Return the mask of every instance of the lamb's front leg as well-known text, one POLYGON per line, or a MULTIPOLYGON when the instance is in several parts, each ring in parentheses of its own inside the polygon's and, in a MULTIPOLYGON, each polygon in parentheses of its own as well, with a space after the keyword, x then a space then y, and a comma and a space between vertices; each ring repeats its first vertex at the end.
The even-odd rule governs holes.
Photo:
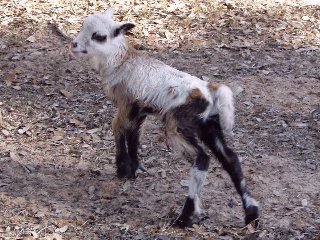
POLYGON ((148 112, 146 111, 144 107, 140 107, 138 103, 133 103, 130 109, 129 115, 128 116, 129 122, 130 124, 126 130, 126 137, 128 149, 128 153, 132 161, 131 164, 131 170, 133 175, 135 175, 136 170, 138 169, 140 165, 138 157, 138 150, 140 134, 140 129, 146 117, 148 112))
POLYGON ((128 104, 124 107, 120 108, 116 117, 113 121, 113 129, 115 137, 117 153, 116 155, 117 171, 119 177, 135 178, 135 174, 139 166, 138 154, 138 150, 140 133, 140 129, 147 115, 151 110, 148 108, 140 106, 137 101, 131 104, 128 104))
POLYGON ((116 151, 116 157, 117 175, 122 178, 126 177, 130 179, 135 177, 136 176, 132 174, 131 165, 132 161, 128 153, 126 145, 126 129, 128 125, 128 120, 126 116, 126 112, 119 109, 117 116, 113 119, 112 126, 115 139, 116 151))

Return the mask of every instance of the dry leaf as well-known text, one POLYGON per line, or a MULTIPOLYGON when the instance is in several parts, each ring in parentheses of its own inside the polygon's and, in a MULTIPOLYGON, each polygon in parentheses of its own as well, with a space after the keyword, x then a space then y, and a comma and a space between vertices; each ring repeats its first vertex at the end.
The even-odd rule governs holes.
POLYGON ((63 233, 67 231, 68 230, 68 226, 67 225, 60 228, 58 228, 54 231, 57 233, 63 233))
POLYGON ((294 127, 301 128, 308 127, 308 124, 307 123, 297 122, 293 122, 289 124, 291 125, 289 126, 294 127))
POLYGON ((51 237, 50 235, 48 239, 53 240, 62 240, 63 239, 61 235, 57 233, 52 234, 51 237))
POLYGON ((1 131, 3 135, 8 136, 10 135, 10 132, 5 129, 2 129, 1 131))
POLYGON ((28 125, 18 130, 19 135, 20 134, 23 134, 27 132, 30 128, 30 125, 28 125))
POLYGON ((50 80, 46 80, 45 83, 47 85, 53 85, 54 83, 54 82, 50 80))
POLYGON ((53 131, 54 136, 65 136, 66 134, 66 132, 65 131, 61 131, 57 130, 58 131, 53 131))
POLYGON ((18 154, 13 151, 10 151, 9 156, 10 154, 10 158, 14 161, 19 161, 20 158, 19 158, 18 154))
POLYGON ((37 39, 33 36, 31 36, 27 38, 27 42, 28 41, 32 43, 34 43, 36 40, 37 39))
POLYGON ((2 116, 1 110, 0 112, 0 127, 4 127, 6 124, 2 116))
POLYGON ((78 120, 76 119, 70 119, 70 121, 68 121, 72 124, 74 124, 78 126, 82 123, 78 120))
POLYGON ((66 134, 66 132, 62 131, 53 131, 54 136, 53 136, 52 140, 57 141, 62 140, 66 134))
POLYGON ((70 222, 64 219, 60 219, 56 221, 55 220, 54 225, 55 225, 59 228, 61 228, 65 226, 69 226, 70 224, 70 222))
POLYGON ((16 73, 14 72, 10 72, 12 73, 6 73, 3 77, 4 81, 9 82, 16 82, 16 73))
POLYGON ((61 89, 60 92, 61 93, 66 97, 68 98, 72 98, 74 95, 74 94, 63 89, 61 89))
POLYGON ((13 89, 17 90, 21 90, 22 89, 21 86, 12 86, 13 89))
POLYGON ((100 129, 102 128, 97 128, 89 130, 88 129, 87 133, 92 134, 96 133, 102 130, 100 129))

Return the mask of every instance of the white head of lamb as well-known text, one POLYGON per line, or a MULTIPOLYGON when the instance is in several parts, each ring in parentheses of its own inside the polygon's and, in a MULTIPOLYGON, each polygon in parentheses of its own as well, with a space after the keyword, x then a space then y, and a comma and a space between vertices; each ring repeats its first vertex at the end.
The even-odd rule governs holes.
POLYGON ((81 30, 79 34, 70 45, 70 51, 75 57, 79 57, 84 58, 88 60, 98 57, 102 58, 115 57, 122 50, 126 49, 127 45, 124 38, 124 34, 135 26, 135 25, 131 23, 119 24, 115 23, 112 18, 114 13, 114 9, 110 8, 103 13, 97 13, 86 18, 84 22, 81 30))

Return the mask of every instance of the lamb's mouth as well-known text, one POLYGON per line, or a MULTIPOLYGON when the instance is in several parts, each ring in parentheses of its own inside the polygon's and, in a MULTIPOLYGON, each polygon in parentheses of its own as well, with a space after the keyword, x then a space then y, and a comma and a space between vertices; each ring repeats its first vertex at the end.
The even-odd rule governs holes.
POLYGON ((87 50, 75 50, 70 44, 69 49, 69 51, 71 54, 72 55, 75 57, 76 57, 82 54, 87 54, 88 53, 87 50))

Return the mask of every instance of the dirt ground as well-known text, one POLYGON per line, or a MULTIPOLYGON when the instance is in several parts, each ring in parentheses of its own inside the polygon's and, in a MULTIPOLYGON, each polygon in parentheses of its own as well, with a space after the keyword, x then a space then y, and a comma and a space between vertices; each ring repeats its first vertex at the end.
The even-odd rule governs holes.
POLYGON ((219 239, 320 239, 320 94, 319 5, 308 5, 309 1, 302 1, 306 5, 289 4, 285 1, 223 1, 217 3, 188 1, 146 3, 142 1, 78 1, 72 4, 61 1, 25 1, 0 1, 0 213, 0 239, 219 239), (227 140, 240 156, 250 190, 261 206, 261 226, 256 232, 250 234, 244 225, 241 201, 226 173, 213 156, 202 200, 204 219, 192 227, 182 230, 171 226, 171 222, 181 210, 186 195, 190 163, 179 158, 165 146, 161 122, 152 116, 146 123, 139 156, 149 173, 139 172, 136 181, 119 180, 116 176, 114 161, 115 149, 111 127, 112 118, 116 110, 103 92, 97 75, 68 54, 68 41, 61 31, 73 37, 80 28, 83 17, 95 11, 100 11, 108 6, 120 9, 115 17, 119 21, 134 21, 138 27, 130 38, 134 45, 170 65, 206 80, 227 84, 234 90, 236 105, 236 121, 233 140, 227 140))

